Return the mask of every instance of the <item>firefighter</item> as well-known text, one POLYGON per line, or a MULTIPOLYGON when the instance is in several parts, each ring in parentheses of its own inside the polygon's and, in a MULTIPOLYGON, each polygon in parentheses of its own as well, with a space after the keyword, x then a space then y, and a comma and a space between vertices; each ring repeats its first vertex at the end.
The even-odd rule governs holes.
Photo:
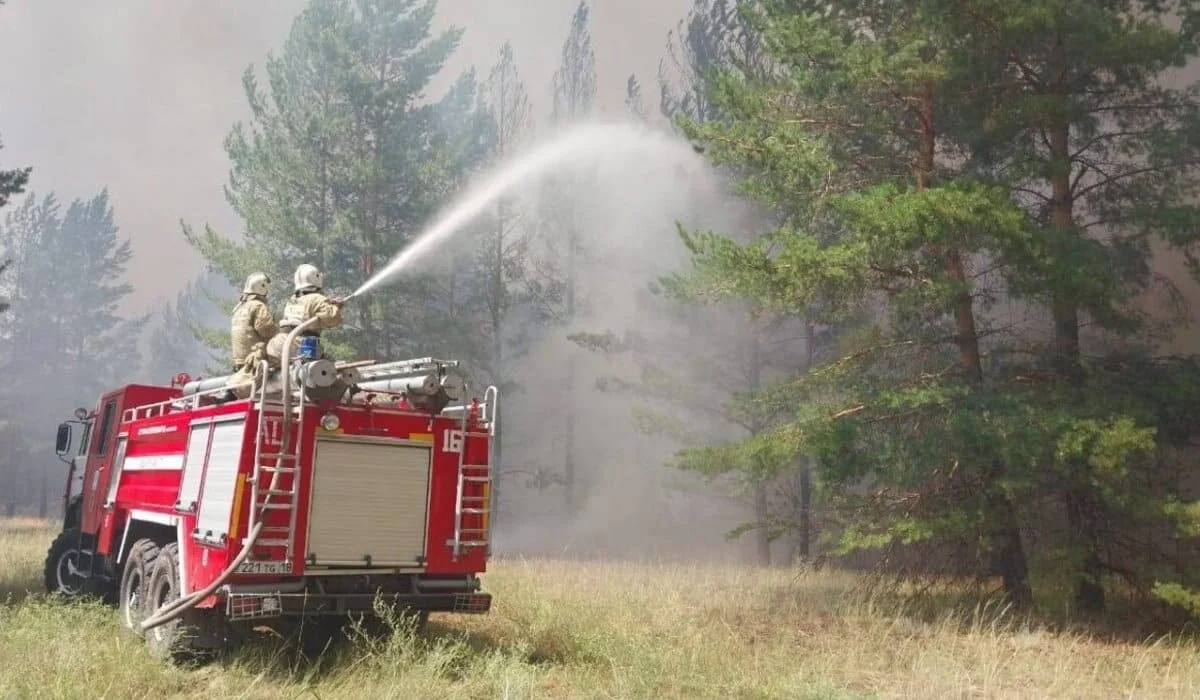
POLYGON ((231 325, 232 362, 234 371, 241 371, 246 364, 253 368, 264 355, 267 343, 278 333, 278 327, 266 303, 266 299, 270 280, 266 274, 257 272, 250 275, 247 279, 240 299, 232 314, 231 325))
MULTIPOLYGON (((279 326, 279 333, 268 343, 267 353, 274 365, 281 361, 283 345, 288 334, 299 325, 315 317, 321 320, 303 331, 301 335, 320 337, 322 331, 340 327, 343 322, 342 312, 344 300, 336 298, 332 299, 323 293, 323 276, 319 269, 310 264, 300 264, 294 274, 294 290, 285 307, 279 326)), ((289 355, 294 358, 298 350, 298 343, 289 355)))
POLYGON ((266 302, 270 278, 265 274, 257 271, 247 278, 239 302, 233 311, 231 321, 232 360, 234 372, 228 383, 230 393, 225 398, 246 398, 259 372, 259 364, 267 355, 267 347, 270 340, 278 334, 278 328, 266 302))

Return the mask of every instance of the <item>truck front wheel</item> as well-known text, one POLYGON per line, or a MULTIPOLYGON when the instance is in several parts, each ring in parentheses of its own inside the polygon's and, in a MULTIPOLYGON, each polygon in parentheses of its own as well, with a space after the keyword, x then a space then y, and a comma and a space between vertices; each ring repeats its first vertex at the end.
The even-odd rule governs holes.
POLYGON ((80 531, 76 528, 71 528, 62 531, 53 542, 48 551, 44 566, 44 584, 48 592, 72 598, 83 595, 87 579, 78 568, 80 559, 79 543, 80 539, 80 531))

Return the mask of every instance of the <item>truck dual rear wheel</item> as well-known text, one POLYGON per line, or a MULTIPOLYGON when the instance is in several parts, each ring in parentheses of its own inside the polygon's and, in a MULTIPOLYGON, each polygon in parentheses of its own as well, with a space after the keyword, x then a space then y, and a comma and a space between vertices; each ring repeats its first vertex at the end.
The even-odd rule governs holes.
MULTIPOLYGON (((236 647, 239 637, 229 624, 219 608, 209 609, 190 608, 180 612, 174 619, 145 631, 145 638, 151 654, 159 659, 177 661, 196 660, 236 647)), ((161 547, 150 568, 142 604, 146 619, 181 598, 181 592, 179 544, 173 542, 161 547)))
MULTIPOLYGON (((147 615, 151 615, 164 607, 173 603, 181 597, 180 587, 178 543, 171 543, 161 548, 150 569, 143 605, 147 615)), ((186 623, 189 616, 186 612, 172 620, 146 631, 146 640, 152 656, 162 659, 182 660, 190 655, 190 628, 186 623)))
POLYGON ((133 544, 126 558, 120 586, 119 603, 123 625, 131 632, 140 637, 144 635, 139 626, 147 617, 146 596, 151 572, 160 552, 159 544, 149 539, 140 539, 133 544))

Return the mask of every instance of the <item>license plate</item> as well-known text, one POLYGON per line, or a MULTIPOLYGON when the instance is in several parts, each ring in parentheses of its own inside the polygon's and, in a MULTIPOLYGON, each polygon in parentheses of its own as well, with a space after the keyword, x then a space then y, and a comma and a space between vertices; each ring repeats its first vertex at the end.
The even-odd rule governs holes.
POLYGON ((292 563, 289 561, 245 561, 236 568, 236 573, 249 574, 287 574, 292 572, 292 563))

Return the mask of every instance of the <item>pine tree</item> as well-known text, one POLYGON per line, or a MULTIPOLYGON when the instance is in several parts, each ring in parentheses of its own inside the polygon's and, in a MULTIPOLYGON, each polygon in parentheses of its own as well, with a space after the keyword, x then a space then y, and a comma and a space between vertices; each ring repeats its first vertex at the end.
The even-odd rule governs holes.
MULTIPOLYGON (((684 21, 668 36, 667 57, 659 64, 660 111, 671 120, 686 118, 703 123, 721 120, 720 107, 708 98, 708 85, 715 71, 721 70, 757 80, 769 76, 770 58, 733 0, 697 0, 684 21)), ((799 361, 795 353, 767 353, 765 347, 777 348, 776 337, 792 331, 793 314, 775 315, 758 303, 723 303, 722 308, 686 313, 710 316, 710 321, 690 330, 694 337, 680 349, 692 355, 699 371, 677 381, 712 383, 712 367, 736 362, 741 380, 734 390, 719 385, 708 389, 710 394, 715 387, 723 423, 755 435, 768 428, 778 412, 747 412, 738 400, 739 392, 759 390, 772 372, 783 371, 783 365, 770 355, 776 354, 791 362, 799 361)), ((812 501, 807 466, 792 474, 792 462, 763 463, 750 470, 739 470, 732 464, 703 466, 701 473, 711 476, 737 475, 753 493, 754 525, 740 528, 739 532, 755 532, 760 563, 769 564, 772 539, 790 529, 799 552, 808 552, 810 537, 806 516, 812 501), (796 513, 784 513, 774 501, 794 502, 796 513), (783 490, 783 498, 771 499, 771 490, 783 490)), ((755 217, 736 218, 731 229, 740 231, 739 240, 747 242, 755 237, 771 214, 760 209, 755 217)), ((673 304, 702 305, 701 299, 689 298, 675 290, 673 304)))
MULTIPOLYGON (((6 250, 0 247, 0 289, 4 289, 3 276, 4 272, 8 269, 12 262, 8 255, 6 250)), ((6 296, 0 292, 0 314, 8 309, 10 305, 6 296)))
MULTIPOLYGON (((57 422, 76 407, 91 405, 101 393, 136 379, 140 361, 137 344, 146 318, 123 319, 117 309, 133 289, 121 280, 133 253, 129 241, 120 238, 106 190, 87 200, 76 199, 64 210, 53 193, 39 199, 33 192, 5 216, 0 237, 11 245, 13 260, 11 268, 14 303, 0 332, 0 370, 12 378, 8 395, 12 404, 22 409, 6 419, 33 435, 43 426, 57 422)), ((28 491, 18 499, 29 503, 37 497, 28 491)))
MULTIPOLYGON (((0 208, 4 207, 12 196, 23 193, 32 169, 28 168, 0 171, 0 208)), ((3 289, 3 275, 10 265, 11 261, 4 247, 0 244, 0 289, 3 289)), ((0 314, 9 309, 9 302, 4 295, 0 293, 0 314)), ((4 143, 0 142, 0 150, 4 143)))
MULTIPOLYGON (((569 32, 563 46, 561 62, 553 77, 553 99, 552 122, 561 125, 588 118, 593 114, 596 87, 595 60, 590 31, 590 10, 585 0, 581 0, 573 15, 569 32)), ((551 234, 546 243, 552 249, 562 248, 561 282, 563 290, 561 320, 566 325, 574 324, 579 310, 577 269, 582 251, 580 209, 570 199, 573 193, 583 191, 587 184, 579 178, 561 178, 546 188, 544 199, 549 209, 542 215, 542 223, 551 234)), ((566 442, 563 464, 564 502, 565 513, 574 513, 579 505, 579 489, 576 461, 576 385, 578 381, 578 358, 574 350, 568 350, 567 359, 564 433, 566 442)))
MULTIPOLYGON (((0 207, 4 207, 12 196, 23 193, 31 172, 33 168, 27 167, 25 168, 6 170, 0 170, 0 207)), ((0 141, 0 151, 3 147, 3 143, 0 141)))
POLYGON ((647 117, 647 112, 644 101, 641 84, 633 73, 627 78, 625 105, 636 118, 644 121, 647 117))
POLYGON ((768 454, 778 460, 808 449, 820 457, 825 482, 842 487, 840 497, 854 516, 842 544, 856 546, 978 533, 986 539, 1008 596, 1020 606, 1032 602, 1028 571, 1012 495, 1015 483, 1025 484, 999 443, 1011 424, 982 422, 983 416, 1008 410, 1016 422, 1022 404, 1006 405, 986 381, 980 343, 983 328, 967 269, 969 256, 1023 254, 1029 241, 1024 214, 1008 201, 1006 191, 971 181, 937 155, 959 145, 941 121, 958 107, 960 92, 950 89, 960 51, 966 50, 935 3, 787 2, 780 0, 751 16, 771 57, 784 70, 778 80, 751 80, 726 72, 707 94, 725 118, 715 123, 684 122, 686 133, 709 144, 715 162, 735 166, 743 173, 742 190, 787 217, 776 231, 749 246, 710 233, 684 236, 696 255, 694 272, 671 280, 672 288, 689 295, 745 296, 776 308, 821 316, 812 320, 836 323, 863 316, 880 300, 887 315, 844 338, 841 358, 773 397, 794 404, 798 393, 809 399, 794 422, 735 447, 695 449, 684 460, 750 464, 768 454), (880 485, 875 499, 861 504, 847 491, 866 475, 880 485))
MULTIPOLYGON (((1196 3, 1149 0, 1053 1, 1015 4, 991 1, 972 4, 970 11, 953 13, 956 30, 971 34, 974 52, 963 78, 972 82, 982 73, 1001 88, 963 117, 980 126, 967 130, 976 167, 1011 188, 1039 223, 1041 243, 1012 284, 1014 292, 1047 303, 1053 320, 1052 367, 1070 383, 1082 389, 1088 372, 1081 354, 1081 318, 1117 334, 1149 331, 1133 303, 1152 281, 1151 260, 1154 243, 1186 256, 1195 271, 1200 211, 1193 203, 1200 192, 1200 104, 1196 99, 1200 84, 1169 88, 1167 71, 1181 67, 1197 55, 1200 36, 1196 3)), ((1075 546, 1083 558, 1076 601, 1084 609, 1096 610, 1104 606, 1101 519, 1106 507, 1087 465, 1074 464, 1063 490, 1075 546)))
MULTIPOLYGON (((186 373, 193 377, 227 373, 226 353, 214 353, 205 330, 227 322, 227 317, 214 302, 215 290, 224 285, 211 273, 194 280, 157 314, 156 323, 148 327, 149 337, 145 368, 142 373, 147 381, 165 383, 179 373, 186 373)), ((221 327, 220 340, 228 345, 228 332, 221 327)))
POLYGON ((701 122, 712 121, 720 117, 720 108, 709 99, 709 82, 716 70, 732 71, 755 76, 766 75, 770 68, 770 61, 758 34, 747 20, 748 15, 740 11, 739 6, 751 9, 757 4, 742 0, 696 0, 685 19, 668 34, 667 55, 659 63, 660 113, 671 119, 684 115, 701 122))
MULTIPOLYGON (((252 113, 251 124, 236 124, 225 144, 233 166, 227 191, 231 204, 246 223, 245 243, 236 243, 210 230, 202 234, 184 226, 185 237, 206 257, 211 268, 239 286, 250 272, 263 269, 274 279, 286 282, 297 264, 308 261, 323 269, 329 288, 347 292, 370 276, 408 242, 445 198, 458 174, 451 144, 439 124, 448 118, 446 103, 460 103, 461 80, 442 103, 421 103, 424 91, 456 47, 462 30, 453 28, 431 35, 435 4, 432 0, 312 0, 295 20, 281 55, 266 60, 267 90, 261 90, 251 68, 246 71, 244 85, 252 113)), ((418 350, 429 334, 413 328, 414 314, 434 297, 433 281, 419 270, 352 303, 346 310, 360 331, 353 334, 352 352, 360 357, 393 356, 418 350)), ((348 331, 330 333, 327 341, 336 355, 352 351, 340 341, 348 331)), ((286 283, 272 285, 272 305, 277 308, 291 290, 286 283)))
MULTIPOLYGON (((480 284, 477 292, 483 307, 483 340, 487 347, 480 364, 483 374, 506 396, 517 388, 512 376, 511 366, 523 350, 510 321, 514 309, 527 303, 528 261, 532 225, 529 214, 515 198, 504 198, 497 202, 493 214, 485 224, 484 244, 479 249, 475 263, 480 274, 480 284)), ((526 141, 532 128, 532 113, 525 87, 517 68, 511 43, 505 41, 483 87, 481 98, 481 112, 489 123, 491 149, 485 160, 494 163, 505 161, 526 141)), ((490 493, 493 511, 498 513, 506 474, 504 452, 506 432, 502 417, 497 413, 492 459, 495 482, 490 493)), ((475 333, 479 334, 480 326, 476 324, 475 333)))

